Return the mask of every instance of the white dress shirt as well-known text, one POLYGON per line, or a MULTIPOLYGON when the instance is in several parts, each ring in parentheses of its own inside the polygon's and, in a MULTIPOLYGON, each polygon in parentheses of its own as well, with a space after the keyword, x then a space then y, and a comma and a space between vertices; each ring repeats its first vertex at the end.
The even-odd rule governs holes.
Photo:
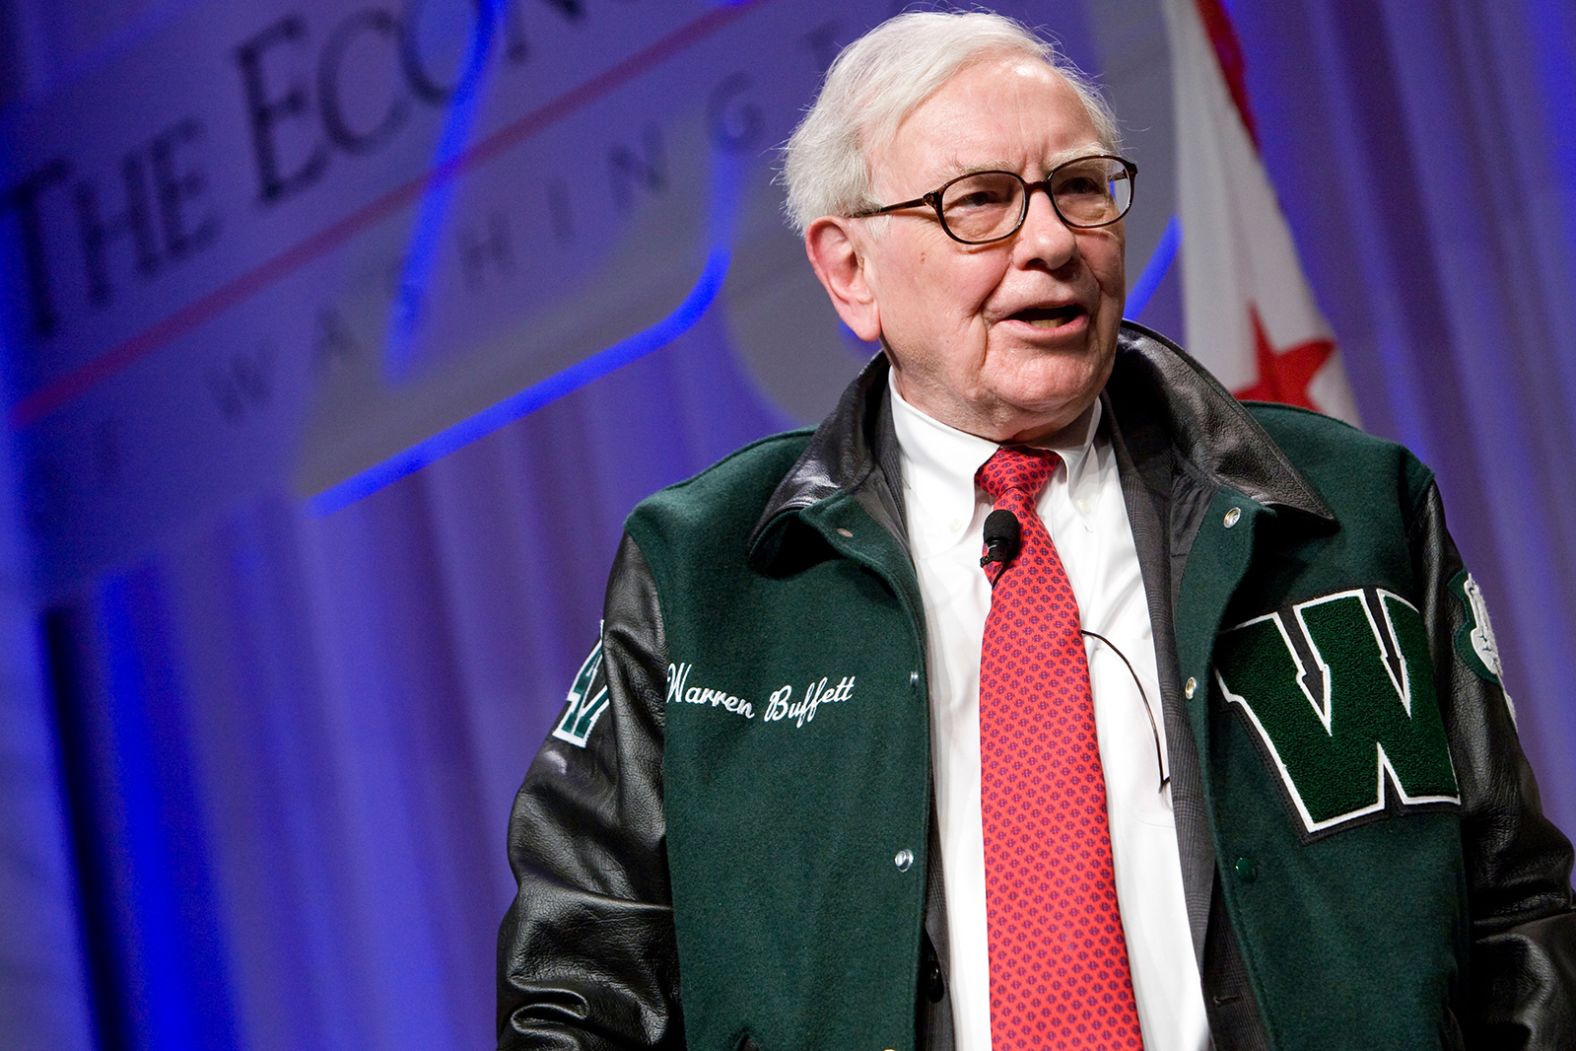
MULTIPOLYGON (((1108 645, 1086 636, 1099 748, 1105 776, 1115 880, 1146 1051, 1199 1051, 1209 1046, 1208 1028, 1186 912, 1169 788, 1160 791, 1165 738, 1148 606, 1110 442, 1101 427, 1098 401, 1079 421, 1043 444, 1062 458, 1037 507, 1064 564, 1086 629, 1106 637, 1131 661, 1132 671, 1108 645)), ((949 929, 949 981, 958 1051, 990 1051, 988 949, 980 794, 979 659, 991 588, 979 564, 989 497, 975 487, 974 474, 998 445, 942 424, 904 401, 893 387, 892 402, 902 467, 908 531, 926 619, 935 789, 949 929)))

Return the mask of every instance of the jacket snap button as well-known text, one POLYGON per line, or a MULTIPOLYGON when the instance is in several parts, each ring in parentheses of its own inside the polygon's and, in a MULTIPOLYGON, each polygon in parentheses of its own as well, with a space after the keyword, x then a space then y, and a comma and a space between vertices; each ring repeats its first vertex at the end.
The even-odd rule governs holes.
POLYGON ((1184 694, 1185 698, 1190 700, 1194 697, 1197 687, 1197 682, 1195 677, 1189 677, 1184 684, 1184 694))
POLYGON ((905 872, 909 870, 914 860, 914 856, 911 850, 907 849, 901 849, 894 857, 894 864, 900 872, 905 872))
POLYGON ((1237 507, 1233 507, 1226 512, 1223 521, 1224 527, 1229 529, 1235 526, 1241 518, 1241 510, 1237 507))
POLYGON ((1245 882, 1251 883, 1256 879, 1257 871, 1256 864, 1252 858, 1244 856, 1236 859, 1234 869, 1237 875, 1245 882))
POLYGON ((836 531, 839 535, 845 538, 852 538, 854 534, 851 530, 843 527, 838 527, 836 531))

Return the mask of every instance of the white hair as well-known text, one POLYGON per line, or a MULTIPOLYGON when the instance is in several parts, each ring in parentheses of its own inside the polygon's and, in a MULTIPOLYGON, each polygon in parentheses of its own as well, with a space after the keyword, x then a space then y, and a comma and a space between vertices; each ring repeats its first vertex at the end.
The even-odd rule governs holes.
POLYGON ((1114 153, 1120 150, 1120 135, 1113 111, 1089 78, 1057 51, 1055 45, 1016 20, 992 12, 908 12, 888 19, 843 49, 827 71, 818 96, 784 146, 781 181, 786 187, 785 211, 791 224, 801 235, 812 220, 824 215, 845 215, 878 204, 871 199, 869 156, 890 144, 901 122, 950 78, 970 64, 1001 55, 1024 55, 1044 62, 1070 85, 1085 107, 1103 147, 1114 153))

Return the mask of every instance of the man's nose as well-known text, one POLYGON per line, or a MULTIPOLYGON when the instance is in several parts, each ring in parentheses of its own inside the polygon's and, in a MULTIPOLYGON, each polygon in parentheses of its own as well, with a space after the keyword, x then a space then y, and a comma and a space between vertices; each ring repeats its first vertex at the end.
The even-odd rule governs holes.
POLYGON ((1054 270, 1059 268, 1077 256, 1077 243, 1075 231, 1065 223, 1054 207, 1048 187, 1039 187, 1030 191, 1024 221, 1015 239, 1015 252, 1019 257, 1019 265, 1031 265, 1038 262, 1054 270))

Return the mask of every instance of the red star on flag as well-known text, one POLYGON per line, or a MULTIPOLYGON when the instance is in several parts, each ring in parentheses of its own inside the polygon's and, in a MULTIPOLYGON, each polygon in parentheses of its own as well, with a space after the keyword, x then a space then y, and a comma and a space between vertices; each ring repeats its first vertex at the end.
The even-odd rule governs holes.
POLYGON ((1330 339, 1315 339, 1281 349, 1271 347, 1256 307, 1249 307, 1253 325, 1257 379, 1252 383, 1233 392, 1238 399, 1269 401, 1317 410, 1308 392, 1310 382, 1335 352, 1335 345, 1330 339))

